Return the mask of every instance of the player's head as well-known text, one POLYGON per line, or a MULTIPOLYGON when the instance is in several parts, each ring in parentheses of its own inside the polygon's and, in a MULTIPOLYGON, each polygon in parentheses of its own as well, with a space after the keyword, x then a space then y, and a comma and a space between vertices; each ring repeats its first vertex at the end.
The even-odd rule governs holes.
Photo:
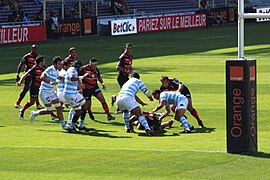
POLYGON ((89 60, 89 64, 92 66, 96 66, 98 64, 98 60, 94 57, 93 57, 89 60))
POLYGON ((61 62, 64 70, 66 70, 70 67, 72 63, 71 62, 67 60, 64 60, 61 62))
POLYGON ((34 43, 31 47, 31 53, 36 54, 37 54, 38 50, 36 43, 35 45, 34 43))
POLYGON ((132 77, 139 79, 140 79, 140 77, 139 73, 134 72, 132 75, 132 77))
POLYGON ((126 43, 124 47, 125 53, 130 54, 131 56, 132 50, 132 44, 130 43, 126 43))
POLYGON ((59 70, 61 70, 62 66, 62 62, 61 64, 62 60, 63 59, 59 56, 55 56, 53 59, 52 63, 55 68, 59 70))
POLYGON ((76 58, 76 48, 75 47, 71 47, 70 49, 69 47, 69 55, 74 58, 75 56, 76 58))
POLYGON ((155 90, 153 90, 152 95, 156 100, 159 100, 161 91, 157 89, 155 90))
POLYGON ((38 56, 36 59, 36 65, 40 66, 41 67, 45 66, 45 60, 43 56, 38 56))
POLYGON ((167 76, 162 76, 161 75, 160 80, 162 84, 162 86, 167 87, 169 83, 169 77, 167 76))
POLYGON ((76 60, 73 64, 73 68, 74 66, 78 72, 79 70, 82 65, 81 61, 80 60, 76 60))

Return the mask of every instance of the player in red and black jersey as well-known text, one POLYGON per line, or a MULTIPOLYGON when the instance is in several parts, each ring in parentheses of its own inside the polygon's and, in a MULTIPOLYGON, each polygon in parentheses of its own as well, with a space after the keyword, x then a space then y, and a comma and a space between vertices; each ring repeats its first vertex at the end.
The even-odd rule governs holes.
MULTIPOLYGON (((132 53, 132 44, 130 43, 126 43, 124 47, 124 51, 120 56, 118 60, 118 65, 117 63, 116 70, 120 71, 119 72, 117 77, 117 81, 120 87, 121 88, 129 79, 129 75, 133 73, 132 64, 132 58, 133 60, 132 53)), ((116 100, 116 96, 114 95, 110 98, 112 98, 112 104, 111 102, 112 106, 116 100)), ((121 113, 120 109, 118 108, 117 107, 116 113, 121 113)))
POLYGON ((72 64, 77 60, 76 57, 77 52, 75 47, 71 47, 70 49, 69 47, 69 56, 64 59, 66 60, 72 64))
MULTIPOLYGON (((198 114, 198 113, 194 107, 193 108, 191 94, 187 86, 186 86, 180 81, 174 78, 170 78, 167 76, 161 76, 160 80, 162 84, 160 88, 161 91, 178 91, 182 94, 187 97, 188 101, 188 106, 187 108, 191 115, 195 117, 200 128, 202 128, 204 127, 203 123, 198 114)), ((162 119, 170 113, 170 110, 166 108, 166 112, 159 118, 162 119)), ((173 111, 173 108, 172 109, 173 111)))
MULTIPOLYGON (((39 54, 38 53, 37 45, 33 44, 31 47, 31 52, 24 55, 17 68, 16 82, 18 82, 20 79, 19 75, 23 66, 25 67, 24 73, 25 72, 26 72, 35 65, 36 61, 36 57, 37 58, 39 54)), ((25 83, 23 90, 20 92, 19 97, 14 106, 16 108, 21 108, 20 104, 22 100, 25 96, 29 89, 29 87, 31 82, 31 78, 29 75, 25 80, 24 85, 25 83)), ((45 107, 41 106, 37 98, 36 105, 37 105, 37 109, 41 109, 45 107)))
MULTIPOLYGON (((99 100, 107 116, 108 121, 109 120, 113 120, 115 119, 111 114, 109 110, 109 108, 103 95, 103 94, 98 85, 98 81, 101 83, 102 87, 102 89, 106 90, 106 86, 101 77, 99 69, 97 68, 97 64, 98 62, 96 58, 92 57, 87 65, 83 66, 82 70, 82 74, 88 74, 82 81, 85 87, 83 90, 83 95, 85 99, 86 99, 90 106, 88 112, 91 119, 94 120, 94 117, 91 111, 91 97, 94 96, 99 100)), ((84 120, 85 116, 85 113, 81 115, 82 120, 84 120)))
MULTIPOLYGON (((17 86, 21 86, 21 85, 23 81, 24 80, 29 77, 31 78, 30 85, 30 101, 26 102, 20 111, 19 113, 19 117, 21 120, 24 119, 24 114, 25 110, 29 108, 31 106, 37 101, 39 94, 39 89, 41 85, 41 81, 42 81, 40 78, 41 74, 45 71, 45 64, 46 62, 43 56, 38 56, 36 59, 36 64, 24 74, 17 84, 17 86)), ((58 117, 52 113, 51 114, 52 119, 54 119, 58 117)))
POLYGON ((119 72, 117 79, 118 83, 120 87, 121 88, 125 82, 127 82, 129 78, 129 75, 133 73, 132 64, 132 44, 130 43, 126 43, 128 44, 125 44, 124 52, 119 58, 118 63, 116 67, 116 70, 120 71, 119 72))
POLYGON ((29 78, 31 79, 30 84, 30 101, 27 102, 20 111, 20 116, 19 114, 20 119, 23 119, 24 115, 24 111, 28 108, 33 105, 38 98, 39 90, 40 84, 41 86, 41 81, 40 77, 42 73, 45 69, 45 60, 42 56, 38 56, 36 60, 35 65, 27 71, 17 83, 17 86, 21 86, 22 82, 26 79, 29 78))

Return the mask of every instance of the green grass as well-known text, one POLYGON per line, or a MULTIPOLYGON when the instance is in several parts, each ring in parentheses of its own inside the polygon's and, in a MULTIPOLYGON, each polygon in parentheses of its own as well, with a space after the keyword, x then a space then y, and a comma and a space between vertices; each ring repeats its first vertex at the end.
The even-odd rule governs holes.
MULTIPOLYGON (((269 90, 270 86, 270 63, 269 58, 270 38, 268 34, 269 23, 262 24, 247 24, 245 38, 245 58, 257 58, 258 144, 260 153, 253 156, 226 154, 226 137, 225 60, 237 58, 237 28, 233 25, 217 27, 206 29, 142 34, 113 37, 100 37, 68 38, 57 41, 50 41, 38 43, 39 53, 45 56, 48 66, 53 56, 58 55, 65 57, 69 47, 74 46, 78 49, 78 58, 85 63, 93 56, 99 58, 99 66, 104 80, 108 87, 108 91, 102 92, 110 105, 110 96, 117 93, 119 89, 116 79, 117 73, 115 69, 118 57, 122 53, 123 45, 127 42, 134 44, 134 69, 140 73, 142 79, 150 90, 160 87, 159 76, 164 75, 178 78, 188 86, 192 94, 194 107, 197 109, 207 128, 203 129, 197 129, 191 134, 181 134, 182 129, 177 122, 163 135, 150 137, 146 136, 143 131, 136 130, 137 134, 125 134, 122 116, 116 114, 116 121, 108 122, 99 102, 93 97, 93 110, 97 121, 91 121, 87 115, 86 123, 91 129, 90 133, 74 134, 69 134, 62 130, 59 124, 52 121, 49 116, 38 116, 36 121, 32 123, 28 120, 31 110, 35 110, 34 106, 26 111, 24 122, 18 119, 18 110, 13 108, 14 104, 21 89, 15 86, 15 76, 16 68, 20 59, 29 49, 30 44, 1 46, 0 73, 0 115, 0 179, 134 179, 268 179, 267 168, 270 164, 270 145, 269 120, 268 116, 270 100, 269 90)), ((140 91, 139 96, 149 104, 143 110, 150 111, 156 106, 157 102, 148 102, 146 97, 140 91)), ((188 120, 197 127, 195 119, 187 112, 188 120)), ((115 112, 115 107, 110 107, 111 112, 115 112)), ((165 120, 173 118, 171 113, 165 120)), ((28 94, 22 104, 28 100, 28 94)), ((64 112, 65 118, 68 112, 64 112)))

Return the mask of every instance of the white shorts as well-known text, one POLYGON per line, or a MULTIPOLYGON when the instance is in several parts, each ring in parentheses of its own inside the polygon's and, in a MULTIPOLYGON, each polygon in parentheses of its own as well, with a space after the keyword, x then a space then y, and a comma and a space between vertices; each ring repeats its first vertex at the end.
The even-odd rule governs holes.
POLYGON ((116 101, 116 103, 121 110, 126 110, 126 108, 129 112, 130 111, 134 109, 139 106, 135 98, 136 97, 129 97, 121 96, 117 96, 116 101))
POLYGON ((80 103, 83 99, 84 101, 84 97, 78 92, 75 94, 70 94, 72 95, 68 94, 64 94, 64 97, 66 101, 72 108, 76 107, 81 106, 80 103))
POLYGON ((181 96, 181 100, 177 103, 175 110, 183 109, 187 109, 188 101, 188 100, 184 95, 182 98, 181 96))
POLYGON ((66 100, 65 100, 63 92, 57 92, 57 96, 59 99, 59 101, 65 104, 67 104, 66 100))
POLYGON ((43 103, 43 104, 47 105, 45 104, 51 104, 52 102, 53 101, 59 98, 57 96, 55 92, 56 91, 49 92, 45 92, 41 90, 40 89, 39 95, 43 103))

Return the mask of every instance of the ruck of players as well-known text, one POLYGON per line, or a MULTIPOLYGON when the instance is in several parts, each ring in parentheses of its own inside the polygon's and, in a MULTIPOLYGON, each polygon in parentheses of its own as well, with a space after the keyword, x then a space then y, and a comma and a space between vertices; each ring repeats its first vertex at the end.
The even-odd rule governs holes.
POLYGON ((29 118, 32 123, 36 121, 38 116, 43 116, 39 120, 50 117, 52 121, 56 120, 61 124, 62 129, 70 133, 77 133, 80 131, 90 131, 90 128, 85 125, 87 120, 95 120, 95 112, 92 111, 93 102, 91 97, 95 97, 100 103, 105 121, 113 121, 116 119, 109 109, 104 93, 111 97, 112 105, 117 104, 116 114, 121 113, 122 123, 126 133, 135 133, 143 130, 147 135, 163 134, 166 128, 171 128, 175 121, 180 122, 176 127, 180 128, 183 133, 191 133, 195 128, 188 120, 186 114, 187 109, 196 120, 199 128, 205 128, 197 110, 193 107, 192 102, 191 93, 188 87, 175 77, 169 77, 160 73, 160 79, 152 82, 160 81, 161 85, 155 89, 150 90, 143 81, 143 73, 135 72, 133 68, 132 44, 128 43, 124 45, 124 52, 120 55, 115 69, 118 71, 117 81, 120 88, 117 95, 109 94, 106 90, 111 88, 103 80, 101 71, 98 67, 99 60, 94 57, 89 57, 88 63, 82 64, 87 60, 81 61, 77 59, 77 51, 75 47, 70 47, 66 59, 56 55, 51 61, 37 52, 38 48, 36 44, 32 45, 30 52, 24 55, 17 68, 16 83, 18 87, 24 85, 14 106, 19 109, 19 118, 22 120, 29 118), (136 94, 140 91, 148 98, 150 102, 145 102, 136 94), (28 112, 30 117, 26 115, 27 109, 36 103, 37 111, 28 112), (30 92, 30 99, 25 104, 21 106, 22 101, 28 91, 30 92), (152 109, 149 113, 143 109, 146 105, 152 109), (165 120, 171 112, 174 114, 172 119, 165 120), (25 68, 22 76, 20 78, 20 73, 23 67, 25 68), (69 109, 66 117, 63 109, 69 109), (44 106, 39 103, 40 98, 44 106))

